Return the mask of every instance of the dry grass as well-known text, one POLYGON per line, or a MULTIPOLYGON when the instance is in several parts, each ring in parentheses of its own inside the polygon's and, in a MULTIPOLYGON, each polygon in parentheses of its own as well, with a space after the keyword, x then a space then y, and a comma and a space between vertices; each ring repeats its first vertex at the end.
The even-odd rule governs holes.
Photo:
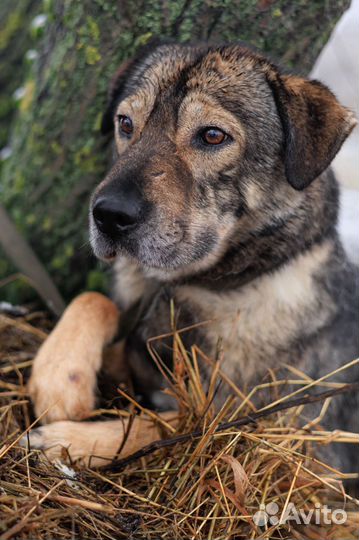
MULTIPOLYGON (((51 464, 37 451, 27 451, 17 445, 19 437, 32 421, 25 385, 34 354, 49 328, 49 323, 42 313, 16 319, 0 316, 0 479, 0 539, 91 538, 95 539, 142 538, 250 539, 259 538, 358 538, 358 502, 342 488, 343 475, 314 457, 315 446, 335 440, 340 444, 358 444, 358 435, 338 431, 331 433, 322 430, 319 423, 331 399, 323 401, 319 418, 306 419, 304 405, 271 415, 241 428, 232 428, 220 433, 214 433, 218 424, 255 411, 254 396, 264 390, 262 386, 245 395, 221 374, 220 361, 212 362, 193 346, 191 360, 177 332, 174 337, 175 382, 171 390, 178 400, 181 419, 178 434, 202 428, 203 436, 155 452, 129 464, 121 472, 77 469, 74 463, 66 470, 62 464, 51 464), (277 503, 279 518, 293 502, 298 510, 319 512, 323 505, 347 511, 346 524, 316 524, 313 516, 309 525, 298 525, 295 521, 259 527, 252 521, 261 504, 277 503), (221 410, 216 413, 211 402, 219 384, 233 386, 221 410), (201 360, 212 364, 212 376, 207 392, 203 387, 198 366, 201 360)), ((317 391, 339 386, 326 380, 312 382, 293 369, 288 369, 288 381, 277 380, 273 372, 265 386, 273 405, 295 389, 297 396, 304 395, 306 390, 315 386, 317 391)))

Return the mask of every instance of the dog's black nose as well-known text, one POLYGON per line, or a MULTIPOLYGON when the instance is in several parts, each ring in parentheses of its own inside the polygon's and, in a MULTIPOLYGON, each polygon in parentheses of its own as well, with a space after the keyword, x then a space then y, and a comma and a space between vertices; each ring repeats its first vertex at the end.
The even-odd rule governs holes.
POLYGON ((137 225, 141 215, 141 204, 139 198, 131 197, 101 196, 95 203, 92 211, 94 220, 99 230, 105 234, 113 238, 133 228, 137 225))

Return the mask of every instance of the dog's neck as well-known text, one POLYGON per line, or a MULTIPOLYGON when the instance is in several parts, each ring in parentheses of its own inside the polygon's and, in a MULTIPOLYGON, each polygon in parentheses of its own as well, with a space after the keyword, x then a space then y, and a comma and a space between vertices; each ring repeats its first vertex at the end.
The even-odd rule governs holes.
POLYGON ((247 240, 234 242, 218 263, 210 269, 195 275, 187 277, 177 283, 181 284, 202 286, 214 290, 226 290, 237 289, 264 274, 276 270, 291 259, 332 237, 335 242, 337 238, 336 225, 338 210, 338 185, 332 172, 328 170, 322 177, 316 180, 317 184, 309 187, 300 215, 294 215, 288 220, 283 220, 262 229, 258 232, 251 234, 247 240))

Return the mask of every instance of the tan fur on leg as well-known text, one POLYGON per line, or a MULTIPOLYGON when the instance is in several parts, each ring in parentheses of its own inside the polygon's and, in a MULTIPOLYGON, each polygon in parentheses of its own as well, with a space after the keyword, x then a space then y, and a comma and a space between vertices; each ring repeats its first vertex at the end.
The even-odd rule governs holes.
POLYGON ((49 409, 41 419, 42 423, 46 423, 66 419, 79 420, 88 416, 95 406, 96 373, 101 366, 103 349, 115 336, 118 328, 119 318, 119 312, 114 303, 104 296, 98 293, 84 293, 76 298, 67 308, 56 327, 41 347, 34 361, 32 372, 28 387, 31 398, 34 404, 36 415, 39 416, 49 409))
MULTIPOLYGON (((30 447, 44 450, 50 460, 63 457, 64 453, 63 448, 67 449, 68 454, 73 461, 79 460, 80 464, 88 466, 104 466, 114 457, 120 448, 130 420, 126 419, 120 420, 89 422, 81 422, 63 421, 57 422, 32 430, 29 434, 30 447)), ((122 458, 127 456, 161 437, 158 427, 153 420, 143 416, 136 416, 133 421, 128 437, 121 451, 120 456, 122 458)), ((174 425, 176 424, 176 412, 167 412, 160 415, 162 419, 174 425)), ((25 435, 21 441, 22 446, 27 446, 27 438, 25 435)))

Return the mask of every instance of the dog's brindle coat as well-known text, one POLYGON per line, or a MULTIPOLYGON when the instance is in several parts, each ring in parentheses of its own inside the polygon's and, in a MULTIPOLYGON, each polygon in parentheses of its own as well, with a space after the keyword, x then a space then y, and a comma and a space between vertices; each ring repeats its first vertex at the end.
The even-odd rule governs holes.
MULTIPOLYGON (((141 319, 126 340, 126 354, 138 391, 156 406, 164 406, 159 396, 164 381, 148 359, 146 339, 170 331, 170 298, 175 301, 178 328, 202 321, 211 321, 188 334, 188 344, 196 343, 213 358, 220 338, 224 357, 222 368, 243 390, 259 382, 270 369, 290 364, 316 379, 358 356, 358 322, 356 273, 347 260, 337 235, 338 186, 328 166, 355 124, 354 115, 339 104, 331 92, 319 82, 282 74, 271 62, 241 46, 205 47, 166 45, 144 53, 120 68, 111 90, 110 103, 102 124, 105 132, 114 130, 115 144, 113 167, 93 195, 90 212, 90 236, 95 255, 106 260, 115 260, 115 298, 121 310, 127 310, 141 298, 147 298, 141 319)), ((56 391, 50 381, 54 368, 45 357, 35 365, 30 387, 38 413, 44 412, 56 391), (40 382, 45 372, 49 375, 46 386, 40 382)), ((355 431, 356 399, 348 396, 334 400, 326 417, 331 428, 355 431)), ((58 441, 76 446, 76 424, 62 421, 55 435, 53 424, 34 433, 33 442, 42 448, 58 441)), ((97 360, 90 383, 84 383, 93 398, 81 408, 69 407, 47 414, 47 420, 77 419, 94 406, 94 371, 100 367, 97 360)), ((348 450, 332 455, 332 465, 353 471, 352 444, 348 450)), ((63 392, 76 396, 68 372, 74 368, 71 362, 67 369, 57 366, 59 377, 64 379, 63 392)), ((159 353, 170 361, 171 350, 165 345, 159 353)), ((344 372, 336 381, 354 377, 353 372, 344 372)))

